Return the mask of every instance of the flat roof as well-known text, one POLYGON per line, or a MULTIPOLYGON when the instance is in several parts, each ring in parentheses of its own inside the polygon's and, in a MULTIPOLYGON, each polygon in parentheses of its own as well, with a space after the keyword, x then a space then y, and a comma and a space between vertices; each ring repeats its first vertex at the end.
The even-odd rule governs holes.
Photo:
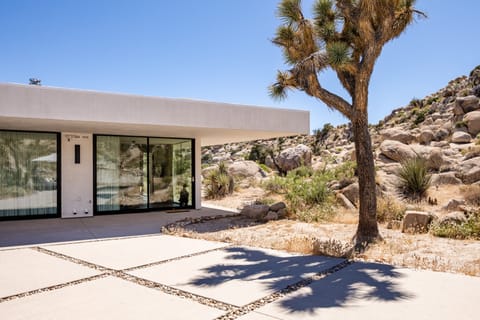
POLYGON ((0 129, 46 131, 75 132, 103 134, 134 135, 193 138, 200 139, 202 146, 287 136, 309 133, 309 111, 241 105, 197 100, 142 96, 30 85, 0 83, 0 129))

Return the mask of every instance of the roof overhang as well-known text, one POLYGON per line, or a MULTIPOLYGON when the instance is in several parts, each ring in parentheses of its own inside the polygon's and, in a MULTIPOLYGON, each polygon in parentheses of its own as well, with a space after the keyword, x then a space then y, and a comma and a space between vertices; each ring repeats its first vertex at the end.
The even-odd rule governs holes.
POLYGON ((309 133, 309 112, 305 111, 240 105, 185 99, 176 99, 120 94, 16 84, 0 84, 0 129, 43 131, 76 132, 103 134, 132 135, 193 138, 200 139, 202 145, 211 145, 309 133))

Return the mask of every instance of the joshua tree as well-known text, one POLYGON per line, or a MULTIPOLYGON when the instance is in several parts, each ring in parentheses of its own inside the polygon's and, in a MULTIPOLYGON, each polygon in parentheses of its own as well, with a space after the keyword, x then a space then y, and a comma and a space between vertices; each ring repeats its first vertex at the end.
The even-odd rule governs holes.
POLYGON ((277 72, 277 81, 270 88, 271 97, 282 99, 286 97, 288 89, 297 89, 324 102, 329 108, 339 111, 352 122, 358 170, 360 200, 358 228, 354 239, 358 249, 381 238, 376 218, 376 192, 374 162, 371 140, 368 128, 368 98, 369 82, 377 59, 386 43, 399 36, 416 17, 425 15, 414 8, 415 0, 317 0, 314 4, 314 16, 312 20, 306 18, 302 13, 301 0, 282 0, 278 7, 278 15, 284 23, 277 30, 273 43, 281 47, 287 64, 291 66, 290 70, 277 72), (328 68, 332 69, 351 98, 351 102, 322 87, 319 77, 320 73, 328 68))

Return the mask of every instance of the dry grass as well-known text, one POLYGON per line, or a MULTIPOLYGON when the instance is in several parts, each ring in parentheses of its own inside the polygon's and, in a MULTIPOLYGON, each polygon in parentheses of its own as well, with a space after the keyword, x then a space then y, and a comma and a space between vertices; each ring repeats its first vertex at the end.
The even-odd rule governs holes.
MULTIPOLYGON (((191 225, 173 232, 178 235, 215 241, 221 241, 239 245, 245 245, 309 254, 316 254, 340 257, 349 256, 350 241, 356 230, 356 224, 322 223, 306 223, 289 220, 276 221, 244 227, 236 227, 226 221, 219 221, 213 220, 202 226, 191 225), (219 231, 205 232, 209 228, 219 231), (218 224, 224 224, 224 228, 218 228, 218 224), (199 228, 203 232, 195 232, 199 228)), ((415 235, 403 234, 399 231, 385 229, 382 226, 381 231, 384 241, 370 246, 364 253, 353 258, 363 261, 386 263, 397 266, 448 272, 461 273, 474 276, 480 276, 480 241, 470 240, 455 240, 435 237, 429 234, 415 235)))
POLYGON ((471 205, 476 206, 480 206, 480 185, 465 185, 460 187, 460 191, 465 201, 471 205))

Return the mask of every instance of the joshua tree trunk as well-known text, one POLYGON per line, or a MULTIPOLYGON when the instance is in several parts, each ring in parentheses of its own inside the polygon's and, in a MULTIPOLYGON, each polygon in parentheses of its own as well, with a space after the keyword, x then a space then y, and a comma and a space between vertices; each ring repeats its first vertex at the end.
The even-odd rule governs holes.
POLYGON ((352 120, 352 125, 354 136, 359 186, 359 223, 355 237, 355 241, 357 249, 363 248, 367 244, 375 241, 381 239, 376 218, 376 190, 375 175, 374 160, 370 134, 368 128, 368 116, 366 112, 357 112, 352 120))

